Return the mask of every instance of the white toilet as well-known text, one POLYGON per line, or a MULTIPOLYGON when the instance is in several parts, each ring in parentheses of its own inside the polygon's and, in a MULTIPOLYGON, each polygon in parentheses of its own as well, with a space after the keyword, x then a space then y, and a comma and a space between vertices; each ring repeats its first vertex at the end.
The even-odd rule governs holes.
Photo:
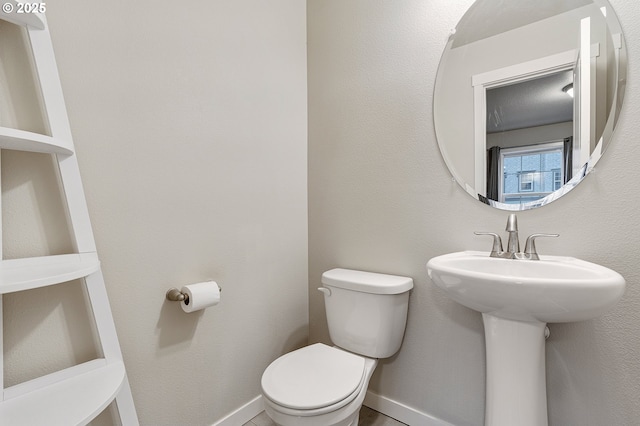
POLYGON ((322 274, 323 287, 317 289, 324 293, 327 320, 331 339, 336 346, 332 347, 319 343, 285 354, 270 364, 263 374, 261 383, 265 410, 269 417, 279 426, 356 426, 359 419, 359 412, 365 397, 369 382, 377 363, 377 359, 390 357, 399 350, 406 326, 409 292, 414 287, 412 278, 343 269, 333 269, 322 274))

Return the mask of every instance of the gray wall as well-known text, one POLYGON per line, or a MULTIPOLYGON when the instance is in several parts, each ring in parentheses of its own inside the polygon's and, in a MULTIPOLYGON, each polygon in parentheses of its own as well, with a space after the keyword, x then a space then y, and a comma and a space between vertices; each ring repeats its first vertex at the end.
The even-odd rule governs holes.
MULTIPOLYGON (((432 119, 432 92, 439 59, 448 35, 472 1, 309 0, 308 7, 309 165, 309 298, 311 341, 328 341, 322 296, 316 289, 323 271, 337 266, 412 276, 415 281, 404 344, 397 356, 380 364, 371 385, 372 391, 458 425, 482 425, 484 409, 484 337, 480 315, 454 303, 430 284, 424 267, 428 259, 439 254, 468 249, 488 250, 491 242, 473 235, 473 230, 503 231, 507 214, 476 202, 452 181, 438 150, 432 119)), ((639 177, 640 151, 636 147, 640 126, 637 118, 640 107, 639 59, 640 13, 632 0, 614 0, 628 44, 630 64, 625 104, 613 142, 593 174, 575 190, 547 207, 518 214, 521 233, 558 232, 561 238, 540 242, 538 249, 543 253, 568 255, 603 264, 624 274, 629 286, 621 302, 604 317, 580 323, 550 325, 552 336, 547 342, 549 416, 551 425, 636 425, 640 418, 640 389, 639 276, 637 267, 640 250, 639 177)))
MULTIPOLYGON (((47 3, 47 13, 106 284, 141 425, 210 425, 259 395, 261 374, 273 358, 308 342, 306 150, 306 3, 296 0, 220 0, 189 2, 147 1, 130 2, 67 0, 47 3), (200 313, 184 314, 178 304, 164 301, 167 289, 207 279, 216 279, 223 289, 221 303, 200 313)), ((4 300, 6 379, 10 385, 96 356, 82 291, 78 285, 71 284, 5 296, 4 300)), ((7 258, 70 251, 52 163, 47 156, 2 151, 4 244, 7 258)), ((95 424, 113 424, 108 411, 95 424)))

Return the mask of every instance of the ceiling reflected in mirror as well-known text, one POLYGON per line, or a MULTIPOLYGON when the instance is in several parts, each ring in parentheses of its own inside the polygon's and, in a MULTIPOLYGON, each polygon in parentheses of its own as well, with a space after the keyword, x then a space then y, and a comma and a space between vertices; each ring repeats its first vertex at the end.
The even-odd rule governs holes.
POLYGON ((533 79, 523 82, 488 89, 486 93, 487 122, 486 127, 487 133, 493 133, 573 121, 573 97, 569 96, 563 89, 573 83, 573 73, 569 71, 562 71, 551 75, 533 79))

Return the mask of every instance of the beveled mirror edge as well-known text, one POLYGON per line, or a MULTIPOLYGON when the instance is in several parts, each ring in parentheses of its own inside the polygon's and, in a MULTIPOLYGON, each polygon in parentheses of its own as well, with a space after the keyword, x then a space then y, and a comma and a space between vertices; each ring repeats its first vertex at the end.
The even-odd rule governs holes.
MULTIPOLYGON (((611 142, 614 134, 616 125, 622 108, 626 87, 627 70, 628 66, 626 46, 621 24, 613 7, 608 0, 592 0, 595 5, 608 8, 604 18, 614 43, 618 45, 617 66, 615 70, 617 74, 617 84, 611 109, 602 134, 588 160, 574 177, 557 190, 538 200, 517 204, 509 204, 487 199, 480 194, 477 190, 461 178, 438 138, 438 122, 436 118, 437 111, 436 96, 438 78, 442 70, 442 61, 453 42, 457 27, 450 32, 441 55, 434 86, 434 95, 432 99, 432 117, 437 144, 443 160, 454 181, 473 198, 491 207, 508 211, 524 211, 544 206, 556 200, 572 190, 591 173, 611 142)), ((476 2, 471 7, 475 6, 476 2)))

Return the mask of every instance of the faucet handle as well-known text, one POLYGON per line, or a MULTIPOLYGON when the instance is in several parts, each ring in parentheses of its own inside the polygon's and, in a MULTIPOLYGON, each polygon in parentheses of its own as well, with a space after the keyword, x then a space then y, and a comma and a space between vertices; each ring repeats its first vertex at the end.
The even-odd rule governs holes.
POLYGON ((528 237, 525 244, 524 254, 526 258, 533 260, 539 260, 539 256, 536 249, 535 243, 535 239, 539 237, 559 237, 559 234, 554 234, 536 233, 538 234, 533 234, 528 237))
POLYGON ((491 256, 495 257, 497 255, 504 252, 501 238, 498 234, 491 232, 479 232, 477 231, 473 233, 476 235, 483 235, 492 236, 493 238, 493 244, 491 254, 491 256))

